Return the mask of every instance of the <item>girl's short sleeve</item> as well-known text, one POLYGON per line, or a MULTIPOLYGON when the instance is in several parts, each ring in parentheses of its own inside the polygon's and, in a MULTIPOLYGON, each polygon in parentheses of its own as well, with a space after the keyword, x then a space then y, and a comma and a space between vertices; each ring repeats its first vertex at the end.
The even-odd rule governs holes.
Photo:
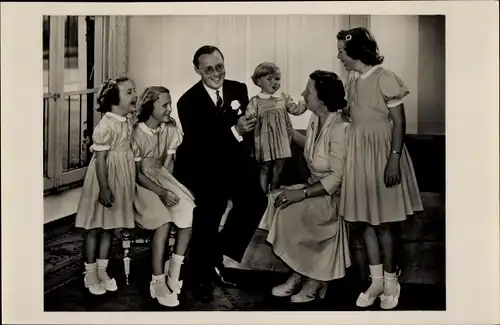
POLYGON ((172 124, 168 124, 168 135, 169 139, 167 140, 168 142, 167 154, 175 154, 177 149, 182 142, 183 138, 183 135, 181 131, 177 126, 172 124))
POLYGON ((92 136, 93 144, 90 149, 92 151, 106 151, 110 150, 111 146, 112 138, 112 134, 111 125, 107 124, 104 116, 103 119, 99 122, 94 131, 92 136))
POLYGON ((379 83, 379 87, 384 99, 386 103, 389 108, 397 106, 403 103, 405 97, 409 95, 409 90, 400 78, 396 74, 391 71, 387 70, 383 70, 380 74, 378 79, 379 83))
POLYGON ((248 118, 250 118, 256 115, 257 113, 257 102, 258 100, 256 96, 252 98, 251 99, 249 102, 245 111, 245 116, 248 118))

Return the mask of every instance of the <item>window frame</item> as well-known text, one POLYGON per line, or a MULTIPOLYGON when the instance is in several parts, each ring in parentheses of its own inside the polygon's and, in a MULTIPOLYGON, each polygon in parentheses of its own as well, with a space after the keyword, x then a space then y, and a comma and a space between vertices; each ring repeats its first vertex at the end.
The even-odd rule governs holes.
MULTIPOLYGON (((97 93, 103 81, 103 65, 105 54, 105 41, 106 19, 102 16, 78 16, 78 28, 87 28, 86 18, 94 19, 94 49, 93 84, 77 91, 64 91, 65 37, 65 21, 68 16, 49 16, 50 21, 49 40, 48 92, 43 94, 43 101, 47 101, 48 114, 46 127, 47 131, 47 157, 43 157, 47 167, 47 172, 44 178, 44 193, 58 192, 66 187, 80 182, 84 179, 88 164, 68 171, 64 171, 63 164, 63 149, 62 129, 68 127, 67 121, 63 121, 62 114, 65 107, 65 98, 70 95, 75 96, 81 95, 86 97, 90 93, 97 93)), ((100 114, 95 111, 96 99, 94 94, 91 111, 89 107, 83 108, 87 111, 85 115, 92 124, 86 126, 90 137, 100 118, 100 114)), ((82 141, 78 144, 82 147, 82 141)))

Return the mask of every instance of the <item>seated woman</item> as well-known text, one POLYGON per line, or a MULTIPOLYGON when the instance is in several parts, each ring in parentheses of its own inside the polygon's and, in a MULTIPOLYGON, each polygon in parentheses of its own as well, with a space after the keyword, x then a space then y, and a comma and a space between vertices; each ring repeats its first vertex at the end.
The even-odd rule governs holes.
POLYGON ((270 231, 266 240, 272 245, 275 254, 281 258, 293 271, 291 276, 285 283, 272 288, 273 295, 283 297, 291 296, 291 301, 297 303, 313 301, 317 296, 324 299, 328 282, 345 276, 346 270, 351 264, 345 223, 338 215, 341 184, 346 156, 346 129, 349 125, 342 115, 341 110, 347 105, 343 83, 335 73, 324 71, 315 71, 310 76, 306 89, 303 93, 307 107, 312 113, 306 135, 306 137, 294 130, 293 140, 304 150, 304 156, 310 172, 308 183, 284 187, 270 194, 267 209, 259 227, 270 231))

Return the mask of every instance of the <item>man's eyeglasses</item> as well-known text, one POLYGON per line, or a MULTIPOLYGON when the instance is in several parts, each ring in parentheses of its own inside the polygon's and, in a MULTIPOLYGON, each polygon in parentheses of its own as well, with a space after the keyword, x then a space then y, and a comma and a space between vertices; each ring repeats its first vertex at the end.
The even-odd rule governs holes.
POLYGON ((215 72, 220 73, 225 71, 225 68, 223 64, 219 64, 215 66, 215 70, 213 67, 209 67, 204 70, 204 74, 209 75, 211 75, 215 73, 215 72))

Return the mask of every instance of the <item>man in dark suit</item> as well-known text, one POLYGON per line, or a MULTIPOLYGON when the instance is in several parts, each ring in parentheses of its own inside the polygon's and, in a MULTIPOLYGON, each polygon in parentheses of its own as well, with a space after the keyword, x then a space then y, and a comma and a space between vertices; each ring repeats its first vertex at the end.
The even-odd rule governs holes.
POLYGON ((197 300, 209 303, 213 298, 212 280, 228 286, 235 286, 226 278, 223 263, 223 254, 240 262, 266 208, 267 198, 260 188, 258 174, 258 166, 249 154, 251 139, 242 139, 250 135, 255 125, 255 118, 247 119, 244 115, 249 100, 247 86, 243 83, 225 79, 224 57, 220 50, 213 46, 202 46, 195 54, 193 60, 195 72, 200 75, 201 80, 184 93, 177 103, 178 113, 184 134, 183 142, 178 149, 174 172, 174 176, 194 193, 196 206, 193 218, 193 233, 191 247, 191 257, 197 282, 194 295, 197 300), (219 226, 229 199, 233 202, 233 207, 227 218, 223 228, 219 234, 219 226))

